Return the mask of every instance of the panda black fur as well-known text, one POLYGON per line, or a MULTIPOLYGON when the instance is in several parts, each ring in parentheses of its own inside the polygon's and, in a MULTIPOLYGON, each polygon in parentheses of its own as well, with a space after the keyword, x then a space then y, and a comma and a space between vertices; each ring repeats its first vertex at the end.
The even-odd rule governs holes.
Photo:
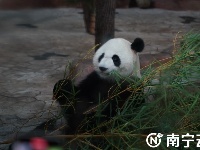
MULTIPOLYGON (((125 81, 119 86, 117 82, 113 77, 112 72, 115 71, 122 76, 126 77, 131 76, 137 80, 141 77, 140 72, 140 66, 139 57, 137 52, 141 52, 144 47, 144 43, 142 39, 136 38, 132 44, 125 39, 117 38, 110 40, 100 47, 96 52, 93 58, 94 71, 91 73, 82 81, 76 86, 74 84, 71 80, 64 79, 59 81, 55 84, 53 92, 54 98, 58 101, 61 106, 64 115, 68 123, 69 127, 68 133, 72 134, 84 131, 86 127, 84 126, 85 122, 90 122, 86 126, 91 125, 90 129, 98 124, 108 120, 116 115, 117 111, 121 108, 128 98, 134 94, 136 94, 131 91, 127 90, 129 83, 125 81), (112 95, 116 89, 122 92, 116 96, 112 95), (75 97, 73 94, 70 93, 75 93, 75 97), (98 120, 100 122, 95 122, 98 120)), ((144 99, 135 105, 137 106, 144 102, 144 99)), ((142 91, 141 89, 140 93, 141 95, 142 91)))

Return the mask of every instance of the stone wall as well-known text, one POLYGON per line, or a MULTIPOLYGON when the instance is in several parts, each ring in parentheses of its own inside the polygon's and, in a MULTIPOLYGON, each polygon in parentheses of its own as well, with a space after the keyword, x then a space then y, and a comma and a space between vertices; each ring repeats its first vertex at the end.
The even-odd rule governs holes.
MULTIPOLYGON (((0 9, 15 9, 34 8, 44 8, 51 7, 49 8, 64 7, 81 7, 80 3, 72 3, 68 2, 71 0, 0 0, 0 9)), ((156 8, 166 9, 173 10, 196 10, 196 11, 200 10, 200 0, 152 0, 153 7, 156 8)), ((117 0, 117 7, 124 8, 130 7, 129 6, 130 3, 134 8, 136 4, 135 0, 117 0)))
POLYGON ((153 0, 154 4, 153 6, 156 8, 166 9, 173 10, 191 10, 200 11, 200 0, 153 0))
POLYGON ((0 0, 0 9, 16 9, 33 8, 39 8, 54 7, 52 8, 57 7, 61 7, 66 6, 65 0, 0 0))

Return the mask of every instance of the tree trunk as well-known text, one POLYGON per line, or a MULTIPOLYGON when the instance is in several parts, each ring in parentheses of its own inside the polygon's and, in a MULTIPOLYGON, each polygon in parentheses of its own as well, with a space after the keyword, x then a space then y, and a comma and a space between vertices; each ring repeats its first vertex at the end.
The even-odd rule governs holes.
POLYGON ((91 34, 95 34, 95 0, 82 0, 82 3, 84 15, 84 20, 86 31, 86 32, 91 34))
MULTIPOLYGON (((108 41, 110 39, 114 38, 114 26, 115 10, 116 0, 96 0, 96 5, 95 3, 96 9, 96 17, 95 34, 95 45, 99 44, 101 45, 108 41)), ((95 48, 98 49, 98 48, 99 47, 95 48)))

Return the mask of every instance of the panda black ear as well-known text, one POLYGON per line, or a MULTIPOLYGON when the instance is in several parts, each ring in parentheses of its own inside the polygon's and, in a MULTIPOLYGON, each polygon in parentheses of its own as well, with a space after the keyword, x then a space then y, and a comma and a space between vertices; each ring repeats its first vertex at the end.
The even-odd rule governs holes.
POLYGON ((131 49, 137 52, 141 52, 144 48, 144 41, 140 38, 136 38, 132 44, 131 45, 131 49))

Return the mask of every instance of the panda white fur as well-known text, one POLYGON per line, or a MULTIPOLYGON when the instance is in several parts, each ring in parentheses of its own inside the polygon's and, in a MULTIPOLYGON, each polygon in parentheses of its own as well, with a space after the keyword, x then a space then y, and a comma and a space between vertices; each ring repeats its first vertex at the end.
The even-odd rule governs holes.
POLYGON ((114 38, 116 39, 112 39, 107 42, 101 47, 98 50, 95 54, 93 58, 93 62, 95 71, 103 78, 109 78, 109 73, 113 71, 117 71, 120 75, 125 76, 129 76, 131 75, 136 76, 140 78, 141 77, 140 70, 140 64, 139 57, 137 52, 141 52, 143 50, 144 46, 142 39, 137 38, 132 44, 128 41, 124 39, 120 38, 114 38), (106 69, 105 71, 103 70, 106 69))
MULTIPOLYGON (((73 81, 65 79, 57 82, 54 87, 53 92, 54 97, 60 104, 64 114, 69 126, 69 133, 71 134, 79 132, 84 128, 83 121, 91 119, 89 125, 94 126, 96 120, 100 120, 98 124, 111 118, 115 116, 119 108, 121 108, 125 102, 129 97, 133 95, 133 92, 126 90, 129 85, 125 82, 119 86, 111 73, 114 71, 121 75, 123 77, 131 76, 137 79, 141 78, 140 69, 140 63, 138 53, 142 51, 144 47, 144 43, 142 39, 136 38, 133 43, 121 38, 115 38, 110 40, 103 45, 98 49, 94 55, 93 59, 94 71, 91 73, 82 81, 76 86, 74 85, 73 81), (117 98, 112 96, 116 88, 123 92, 117 95, 117 98), (97 118, 97 111, 101 117, 97 118), (76 93, 76 95, 71 94, 69 93, 76 93)), ((137 105, 139 105, 145 101, 141 100, 137 105)))

